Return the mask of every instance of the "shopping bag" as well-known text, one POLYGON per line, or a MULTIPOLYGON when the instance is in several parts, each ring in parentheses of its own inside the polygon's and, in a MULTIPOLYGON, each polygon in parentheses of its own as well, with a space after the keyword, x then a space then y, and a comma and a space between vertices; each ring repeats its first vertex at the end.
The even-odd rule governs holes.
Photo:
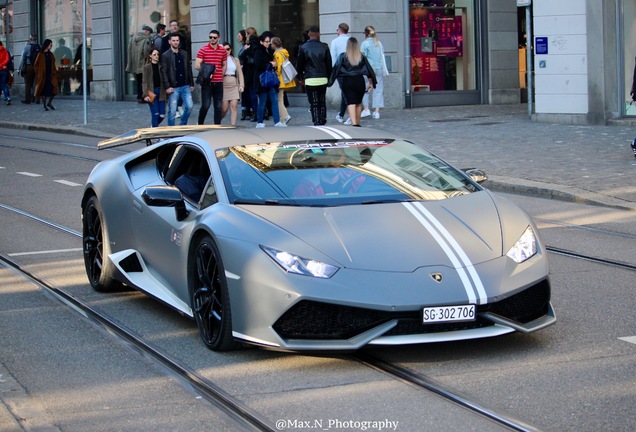
POLYGON ((288 83, 292 82, 298 73, 294 66, 284 54, 280 53, 282 54, 284 59, 285 59, 282 64, 282 76, 284 83, 288 83))

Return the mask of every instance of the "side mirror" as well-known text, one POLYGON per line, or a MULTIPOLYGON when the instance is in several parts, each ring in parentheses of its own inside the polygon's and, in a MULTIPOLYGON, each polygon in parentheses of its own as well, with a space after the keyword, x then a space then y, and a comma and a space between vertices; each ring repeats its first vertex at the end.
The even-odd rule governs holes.
POLYGON ((184 220, 189 214, 185 207, 185 203, 181 193, 175 186, 150 186, 144 190, 141 196, 146 204, 149 206, 164 207, 175 207, 176 217, 178 221, 184 220))
POLYGON ((465 168, 467 169, 462 169, 473 181, 479 184, 480 184, 488 180, 488 177, 486 173, 482 170, 475 168, 465 168))

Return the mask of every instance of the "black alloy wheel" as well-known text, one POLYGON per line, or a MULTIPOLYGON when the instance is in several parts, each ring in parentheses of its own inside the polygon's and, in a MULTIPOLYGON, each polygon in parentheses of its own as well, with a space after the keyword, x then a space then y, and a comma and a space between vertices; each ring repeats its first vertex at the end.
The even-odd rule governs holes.
POLYGON ((97 197, 91 197, 88 201, 83 211, 83 251, 85 267, 88 279, 91 285, 96 291, 105 292, 112 291, 121 288, 121 284, 112 277, 112 270, 108 264, 108 260, 105 256, 104 242, 105 234, 103 230, 103 219, 101 209, 99 205, 97 197))
POLYGON ((230 301, 224 272, 219 253, 211 238, 207 235, 197 243, 194 256, 194 268, 191 276, 192 290, 192 307, 201 338, 207 347, 216 351, 224 351, 234 349, 237 345, 232 336, 230 301))

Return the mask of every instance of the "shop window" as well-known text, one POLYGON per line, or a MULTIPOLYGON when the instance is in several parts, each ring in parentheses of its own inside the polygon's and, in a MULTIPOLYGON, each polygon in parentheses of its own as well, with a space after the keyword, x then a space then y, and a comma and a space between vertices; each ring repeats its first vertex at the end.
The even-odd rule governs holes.
MULTIPOLYGON (((87 64, 87 79, 89 83, 92 79, 91 49, 92 17, 90 3, 86 6, 87 58, 85 63, 82 58, 82 47, 83 43, 82 36, 83 22, 82 17, 81 2, 68 2, 57 0, 43 0, 41 4, 42 15, 40 19, 42 26, 42 34, 38 35, 40 44, 46 39, 50 39, 53 43, 53 51, 58 69, 58 95, 63 96, 79 95, 83 94, 83 67, 87 64)), ((91 89, 89 84, 87 90, 91 89)))
POLYGON ((474 14, 473 1, 466 0, 462 1, 432 0, 428 1, 411 1, 409 5, 410 25, 411 79, 411 92, 474 90, 476 86, 474 36, 474 14))
POLYGON ((0 41, 2 41, 3 45, 11 54, 14 58, 14 62, 19 61, 21 52, 16 53, 13 45, 13 22, 12 3, 7 5, 0 5, 0 41))
POLYGON ((623 61, 624 67, 623 71, 624 81, 624 85, 625 115, 631 117, 636 116, 636 103, 632 99, 631 93, 633 82, 636 78, 636 27, 634 24, 634 18, 636 15, 636 4, 632 1, 623 1, 622 4, 623 11, 620 15, 622 22, 622 44, 624 48, 623 55, 623 61))
MULTIPOLYGON (((124 54, 121 60, 123 65, 126 66, 130 39, 140 31, 144 25, 150 26, 153 30, 153 38, 156 31, 156 25, 160 23, 164 24, 168 27, 171 20, 176 19, 179 23, 179 31, 185 35, 187 40, 186 48, 190 53, 191 49, 190 40, 191 42, 190 31, 191 24, 190 13, 190 2, 186 2, 182 0, 126 0, 124 4, 124 11, 127 11, 124 24, 127 31, 127 37, 123 42, 125 45, 121 51, 124 54)), ((128 73, 125 80, 124 93, 127 96, 137 96, 137 83, 135 75, 128 73)))
MULTIPOLYGON (((267 30, 281 38, 284 47, 289 53, 291 62, 295 64, 299 47, 306 39, 303 34, 310 25, 319 25, 319 0, 271 0, 267 1, 257 0, 231 0, 231 24, 229 34, 229 41, 233 48, 233 53, 238 57, 241 47, 237 37, 239 30, 254 26, 259 34, 267 30)), ((293 91, 301 91, 301 86, 297 86, 293 91)))

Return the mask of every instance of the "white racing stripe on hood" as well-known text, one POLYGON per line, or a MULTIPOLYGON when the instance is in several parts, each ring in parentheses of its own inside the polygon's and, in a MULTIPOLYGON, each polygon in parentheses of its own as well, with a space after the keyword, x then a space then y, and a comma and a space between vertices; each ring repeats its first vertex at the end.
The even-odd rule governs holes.
POLYGON ((334 138, 335 139, 349 139, 353 138, 349 135, 343 132, 331 127, 325 126, 310 126, 316 129, 320 130, 328 134, 334 138))
POLYGON ((439 220, 434 217, 421 203, 402 203, 429 232, 449 258, 463 283, 467 294, 469 303, 475 303, 479 295, 479 300, 476 304, 482 304, 487 302, 487 296, 481 280, 472 263, 461 247, 439 220))

